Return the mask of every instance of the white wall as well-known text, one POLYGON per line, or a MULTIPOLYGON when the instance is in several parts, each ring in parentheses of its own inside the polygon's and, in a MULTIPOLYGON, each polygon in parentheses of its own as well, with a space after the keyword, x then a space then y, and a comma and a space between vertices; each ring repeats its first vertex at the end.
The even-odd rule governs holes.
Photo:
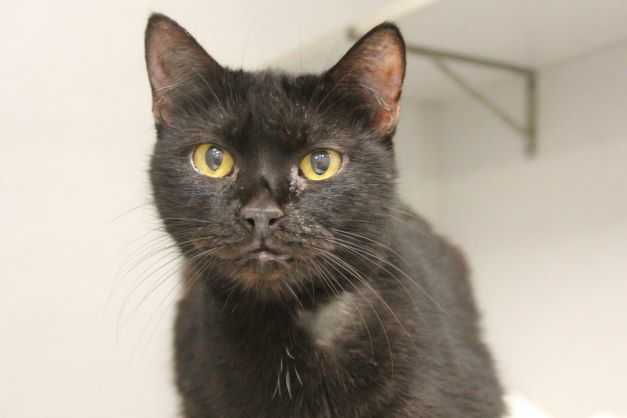
MULTIPOLYGON (((442 208, 435 225, 466 251, 472 265, 477 294, 485 317, 484 326, 508 388, 519 391, 551 416, 558 418, 580 418, 600 410, 627 414, 627 327, 627 44, 584 56, 540 71, 540 149, 535 159, 525 159, 521 138, 475 102, 462 95, 441 105, 431 127, 420 132, 431 132, 431 137, 423 138, 434 152, 431 158, 440 162, 437 201, 413 203, 429 212, 434 206, 442 208)), ((522 101, 518 83, 513 82, 488 89, 488 93, 514 113, 520 111, 522 101)), ((422 176, 405 154, 405 173, 422 176)), ((402 128, 397 142, 405 144, 413 140, 402 128)))
POLYGON ((439 122, 442 117, 442 106, 435 103, 428 103, 420 104, 409 100, 401 99, 401 123, 399 123, 395 139, 395 151, 399 173, 398 190, 403 201, 409 205, 420 210, 420 214, 434 224, 441 224, 442 210, 442 171, 441 136, 439 122))

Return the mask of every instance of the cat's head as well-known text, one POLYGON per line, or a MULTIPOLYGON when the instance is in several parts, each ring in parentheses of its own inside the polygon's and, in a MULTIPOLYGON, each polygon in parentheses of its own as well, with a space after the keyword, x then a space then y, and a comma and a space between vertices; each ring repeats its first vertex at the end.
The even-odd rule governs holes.
POLYGON ((396 170, 391 142, 399 115, 399 101, 405 69, 404 42, 397 28, 388 22, 377 26, 358 41, 335 66, 320 75, 290 75, 273 71, 248 72, 223 68, 181 27, 164 15, 152 15, 146 31, 146 56, 158 137, 151 163, 151 178, 156 205, 166 227, 190 262, 197 277, 220 282, 226 286, 246 289, 264 299, 288 297, 310 288, 334 286, 328 279, 329 274, 350 276, 350 258, 358 257, 357 250, 374 252, 387 231, 388 207, 394 203, 396 170))

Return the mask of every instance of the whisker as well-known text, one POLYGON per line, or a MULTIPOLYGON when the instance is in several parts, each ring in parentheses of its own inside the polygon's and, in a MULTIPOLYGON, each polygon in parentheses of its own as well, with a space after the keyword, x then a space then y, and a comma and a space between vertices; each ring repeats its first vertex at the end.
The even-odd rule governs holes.
POLYGON ((114 217, 103 223, 102 226, 104 226, 108 225, 129 214, 137 210, 145 207, 149 207, 153 206, 153 202, 145 202, 129 209, 114 217))
MULTIPOLYGON (((369 256, 374 258, 386 264, 392 265, 389 261, 385 260, 373 253, 358 247, 353 246, 344 242, 339 241, 336 239, 329 239, 329 241, 338 245, 353 254, 358 256, 367 261, 382 268, 384 272, 388 273, 391 278, 395 280, 404 291, 408 298, 413 303, 418 315, 425 325, 428 325, 421 312, 420 308, 412 294, 402 281, 385 267, 381 267, 368 257, 369 256)), ((417 283, 415 283, 418 288, 424 292, 427 292, 417 283)))
MULTIPOLYGON (((429 292, 410 276, 406 272, 402 270, 397 266, 389 261, 378 256, 373 253, 367 252, 361 248, 353 246, 352 245, 352 249, 357 252, 364 253, 380 261, 389 266, 396 271, 401 274, 417 287, 436 307, 450 319, 453 319, 449 312, 445 309, 431 296, 429 292)), ((346 246, 348 244, 340 244, 339 242, 335 242, 339 245, 342 245, 346 246)), ((367 259, 367 257, 363 257, 361 258, 367 259)), ((397 278, 393 274, 392 277, 397 278)), ((334 240, 328 239, 332 242, 334 240)), ((399 284, 401 283, 399 280, 399 284)))
MULTIPOLYGON (((176 295, 172 297, 173 292, 179 288, 182 282, 179 279, 175 284, 162 299, 149 319, 146 325, 143 329, 133 350, 133 355, 135 352, 137 347, 142 339, 150 324, 154 319, 157 313, 161 309, 161 313, 145 345, 148 346, 152 340, 154 335, 166 313, 170 310, 172 304, 176 299, 176 295), (162 308, 163 305, 168 298, 171 300, 166 304, 164 308, 162 308)), ((207 258, 202 264, 200 269, 194 273, 183 290, 183 293, 189 291, 198 280, 205 274, 206 270, 211 264, 211 258, 207 258)), ((198 253, 196 258, 203 256, 208 256, 220 247, 214 247, 214 248, 198 253)), ((164 284, 167 281, 163 281, 164 284)))
MULTIPOLYGON (((169 252, 149 265, 136 279, 134 283, 124 299, 116 321, 116 329, 118 333, 122 326, 122 329, 128 321, 129 316, 120 327, 122 316, 130 299, 138 288, 141 286, 156 273, 184 256, 188 255, 191 253, 183 251, 155 268, 156 264, 160 262, 165 258, 177 253, 177 252, 181 251, 177 244, 173 244, 157 250, 150 255, 151 257, 165 251, 171 250, 169 252)), ((201 237, 181 242, 182 245, 192 243, 206 239, 206 237, 201 237)), ((135 265, 141 265, 141 262, 135 265)), ((153 291, 149 291, 150 294, 153 291)), ((133 312, 137 309, 135 308, 133 312)))

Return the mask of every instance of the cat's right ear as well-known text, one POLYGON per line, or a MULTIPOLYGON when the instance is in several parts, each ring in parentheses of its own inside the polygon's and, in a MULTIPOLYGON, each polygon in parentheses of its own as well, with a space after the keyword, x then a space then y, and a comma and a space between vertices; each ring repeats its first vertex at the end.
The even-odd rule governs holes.
POLYGON ((222 67, 209 55, 187 31, 165 15, 155 13, 150 16, 145 33, 145 56, 152 93, 153 103, 153 113, 157 124, 171 125, 174 101, 177 97, 189 93, 188 89, 200 79, 205 80, 216 76, 222 71, 222 67))
POLYGON ((397 26, 389 22, 385 22, 375 27, 362 37, 355 44, 326 75, 335 87, 342 87, 360 92, 369 104, 372 112, 371 126, 379 133, 385 135, 392 132, 395 128, 399 118, 399 104, 405 72, 406 61, 404 40, 397 26))

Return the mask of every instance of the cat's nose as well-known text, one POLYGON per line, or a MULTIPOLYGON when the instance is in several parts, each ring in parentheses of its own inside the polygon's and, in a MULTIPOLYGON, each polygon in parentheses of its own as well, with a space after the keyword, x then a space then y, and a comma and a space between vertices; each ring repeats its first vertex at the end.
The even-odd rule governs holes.
POLYGON ((241 208, 240 215, 242 219, 251 229, 257 236, 261 238, 265 237, 278 226, 279 222, 284 216, 285 214, 277 204, 271 200, 267 199, 263 199, 261 200, 255 199, 241 208))

